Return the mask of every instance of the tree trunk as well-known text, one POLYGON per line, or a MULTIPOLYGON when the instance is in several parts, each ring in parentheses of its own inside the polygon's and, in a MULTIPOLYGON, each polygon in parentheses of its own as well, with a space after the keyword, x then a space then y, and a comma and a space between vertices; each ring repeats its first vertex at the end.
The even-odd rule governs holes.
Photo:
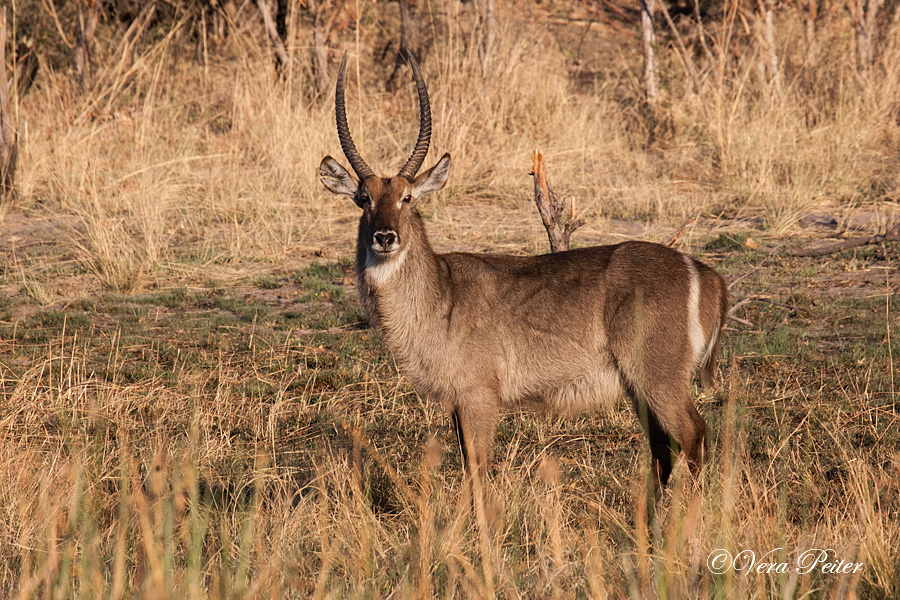
POLYGON ((816 0, 806 0, 803 5, 804 12, 805 34, 807 47, 806 50, 805 62, 807 67, 812 67, 815 65, 817 52, 816 41, 815 23, 817 15, 817 4, 816 0))
POLYGON ((760 8, 763 12, 760 25, 762 29, 762 37, 764 41, 766 61, 766 67, 768 84, 775 96, 782 98, 782 86, 774 32, 774 13, 772 7, 772 2, 766 2, 765 6, 760 8))
POLYGON ((328 74, 328 59, 327 34, 324 30, 322 14, 323 10, 321 4, 317 4, 314 0, 308 0, 307 7, 312 15, 314 27, 313 32, 314 54, 314 63, 313 68, 316 78, 317 91, 320 96, 326 96, 330 93, 331 83, 328 74))
POLYGON ((653 14, 656 0, 641 0, 641 16, 642 42, 644 58, 644 80, 647 103, 654 105, 659 102, 658 75, 658 68, 655 53, 656 42, 653 21, 653 14))
MULTIPOLYGON (((481 0, 481 7, 479 11, 482 15, 482 35, 481 44, 479 48, 479 57, 482 69, 483 80, 487 80, 491 70, 494 50, 495 32, 496 27, 495 20, 495 0, 481 0)), ((478 1, 475 6, 478 7, 478 1)))
POLYGON ((288 2, 287 0, 276 0, 275 13, 274 18, 276 30, 280 39, 283 40, 287 40, 288 31, 287 30, 288 2))
POLYGON ((99 19, 99 3, 95 0, 79 0, 77 4, 77 15, 75 41, 73 52, 73 67, 75 78, 80 90, 84 91, 90 85, 92 72, 91 55, 92 38, 99 19))
POLYGON ((320 27, 317 26, 313 33, 313 38, 315 49, 315 69, 317 88, 320 95, 328 95, 331 86, 328 74, 328 50, 325 40, 325 36, 321 31, 320 27))
POLYGON ((859 74, 864 81, 868 80, 869 71, 876 59, 877 17, 878 12, 884 4, 884 0, 847 0, 847 6, 854 24, 856 47, 857 66, 859 74))
POLYGON ((17 137, 16 126, 10 104, 10 88, 6 73, 6 47, 7 25, 6 6, 0 10, 0 202, 4 202, 14 196, 17 159, 17 137))
POLYGON ((415 7, 410 5, 410 0, 398 0, 400 12, 400 40, 393 67, 386 84, 388 91, 393 91, 397 86, 398 77, 407 63, 405 57, 408 52, 420 63, 423 58, 420 53, 420 34, 415 7))
POLYGON ((275 54, 276 69, 277 67, 280 73, 289 63, 289 57, 275 20, 272 15, 270 6, 268 0, 257 0, 257 6, 263 18, 264 24, 275 54))

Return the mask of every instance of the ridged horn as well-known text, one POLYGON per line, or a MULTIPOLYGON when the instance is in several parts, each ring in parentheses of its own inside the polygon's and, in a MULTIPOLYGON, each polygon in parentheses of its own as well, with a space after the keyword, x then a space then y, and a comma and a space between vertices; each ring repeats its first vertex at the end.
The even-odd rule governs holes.
POLYGON ((344 84, 347 57, 347 53, 345 50, 339 71, 335 96, 335 110, 338 135, 343 152, 361 182, 374 174, 362 158, 356 148, 351 136, 346 115, 344 84))
POLYGON ((405 51, 415 78, 420 107, 420 122, 418 138, 413 153, 397 175, 412 180, 422 165, 429 149, 432 126, 430 104, 426 86, 416 61, 412 53, 405 51))

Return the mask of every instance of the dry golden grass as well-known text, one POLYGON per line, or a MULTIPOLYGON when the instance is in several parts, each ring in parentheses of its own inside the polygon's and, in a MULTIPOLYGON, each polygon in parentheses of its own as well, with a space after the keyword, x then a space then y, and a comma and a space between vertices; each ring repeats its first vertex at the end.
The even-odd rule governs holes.
MULTIPOLYGON (((567 421, 520 416, 506 417, 492 489, 500 509, 487 517, 487 537, 477 535, 468 505, 460 500, 459 458, 440 449, 454 447, 441 408, 418 399, 389 365, 353 362, 352 373, 332 392, 314 383, 324 346, 305 346, 303 337, 260 337, 219 355, 172 366, 177 382, 160 373, 136 378, 129 370, 139 363, 165 366, 162 347, 176 342, 133 333, 130 342, 114 331, 106 343, 80 341, 81 334, 58 332, 41 350, 28 344, 9 355, 34 357, 4 396, 0 501, 5 551, 0 586, 11 597, 150 597, 465 596, 500 595, 622 597, 747 597, 844 596, 863 582, 866 597, 887 597, 897 590, 898 455, 887 446, 858 448, 851 437, 868 429, 866 419, 882 419, 872 430, 895 441, 896 415, 853 394, 842 402, 835 390, 808 390, 809 373, 767 380, 733 366, 721 400, 703 405, 716 430, 715 454, 701 490, 694 490, 683 472, 648 529, 642 508, 645 504, 643 443, 629 413, 567 421), (808 548, 833 547, 835 557, 865 564, 859 576, 712 575, 705 566, 712 549, 776 551, 770 558, 788 562, 808 548), (841 472, 833 478, 824 473, 835 456, 841 472), (105 354, 110 362, 104 375, 95 370, 105 354), (753 391, 762 381, 775 386, 772 391, 753 391)), ((163 319, 163 335, 177 326, 163 319)))
MULTIPOLYGON (((898 138, 897 105, 900 71, 893 44, 884 51, 884 72, 867 88, 854 81, 849 42, 840 35, 843 22, 823 31, 817 68, 803 66, 793 55, 784 98, 773 97, 755 73, 759 51, 751 46, 728 62, 723 84, 712 82, 697 95, 682 78, 676 53, 663 54, 663 69, 671 81, 661 118, 641 107, 639 83, 630 78, 637 56, 609 56, 600 66, 592 91, 573 93, 562 50, 540 24, 504 20, 486 71, 466 25, 470 18, 465 5, 439 3, 442 25, 424 68, 431 87, 435 135, 432 149, 454 155, 454 172, 447 190, 432 203, 434 212, 455 204, 488 201, 502 209, 494 218, 502 223, 503 213, 530 215, 529 157, 536 146, 547 154, 553 181, 578 199, 577 207, 604 231, 602 217, 651 220, 670 227, 702 207, 706 216, 761 218, 771 232, 786 233, 804 212, 821 205, 871 203, 894 198, 896 182, 890 166, 898 138)), ((299 68, 282 81, 273 78, 259 30, 235 28, 221 59, 204 68, 175 49, 171 34, 132 60, 115 65, 100 75, 93 95, 78 98, 65 73, 49 73, 20 108, 28 125, 22 150, 21 195, 51 220, 69 255, 108 288, 126 291, 185 273, 185 264, 202 268, 277 262, 332 245, 331 255, 344 255, 351 237, 335 225, 353 217, 353 208, 326 194, 313 176, 324 153, 340 156, 329 99, 310 99, 307 72, 299 68)), ((350 85, 351 124, 361 150, 378 171, 392 172, 404 161, 415 133, 417 112, 411 86, 391 95, 381 90, 379 68, 364 51, 350 85), (353 81, 357 69, 363 82, 353 81)), ((782 24, 787 44, 798 38, 798 23, 789 18, 782 24)))
MULTIPOLYGON (((900 592, 900 422, 895 377, 897 248, 874 248, 828 260, 798 260, 767 252, 802 232, 796 222, 809 210, 897 218, 898 26, 888 29, 881 64, 867 84, 856 79, 846 20, 822 24, 817 62, 804 66, 801 23, 785 12, 778 21, 786 95, 776 98, 757 74, 759 51, 750 35, 727 60, 721 85, 711 74, 694 93, 673 50, 660 51, 665 100, 658 113, 641 106, 635 40, 624 38, 628 51, 606 53, 589 85, 575 89, 568 72, 572 50, 548 34, 542 16, 505 13, 485 70, 468 3, 436 2, 435 43, 423 65, 434 112, 433 157, 449 150, 455 159, 449 186, 423 208, 438 247, 515 252, 544 252, 545 240, 531 203, 530 154, 542 148, 556 189, 573 195, 588 224, 574 239, 582 244, 636 237, 658 240, 699 208, 703 217, 681 238, 682 248, 716 265, 735 285, 734 296, 764 295, 798 309, 751 301, 737 315, 750 321, 726 332, 723 390, 699 402, 714 431, 713 459, 698 490, 681 470, 651 519, 647 518, 645 442, 624 403, 614 414, 568 419, 512 414, 500 426, 491 502, 480 528, 461 495, 460 461, 443 410, 412 391, 372 333, 363 330, 343 258, 351 255, 357 213, 352 203, 329 196, 314 177, 323 154, 340 157, 330 100, 311 97, 305 66, 275 79, 262 33, 249 17, 205 68, 174 31, 103 70, 91 95, 79 96, 65 73, 47 71, 21 106, 24 123, 17 205, 4 207, 0 295, 0 596, 15 598, 507 597, 684 598, 896 597, 900 592), (858 575, 711 573, 705 561, 717 547, 790 562, 808 548, 833 548, 833 557, 865 564, 858 575)), ((387 94, 365 35, 361 47, 348 42, 354 60, 348 98, 353 135, 370 165, 383 173, 398 169, 411 149, 417 122, 412 86, 387 94)), ((362 2, 369 35, 382 27, 381 6, 362 2)))

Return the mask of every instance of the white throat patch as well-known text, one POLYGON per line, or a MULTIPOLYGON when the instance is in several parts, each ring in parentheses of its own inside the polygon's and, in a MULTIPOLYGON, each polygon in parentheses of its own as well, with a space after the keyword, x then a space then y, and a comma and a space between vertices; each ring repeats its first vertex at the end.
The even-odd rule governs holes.
POLYGON ((371 251, 367 249, 367 256, 365 274, 366 282, 375 288, 379 287, 389 281, 402 265, 405 260, 408 249, 408 245, 400 250, 397 256, 389 260, 383 260, 373 259, 371 251))

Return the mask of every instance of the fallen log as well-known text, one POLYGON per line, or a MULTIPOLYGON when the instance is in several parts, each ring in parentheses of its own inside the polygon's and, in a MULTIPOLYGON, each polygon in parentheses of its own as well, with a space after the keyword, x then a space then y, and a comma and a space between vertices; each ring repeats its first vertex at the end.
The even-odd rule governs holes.
POLYGON ((821 256, 857 247, 885 242, 895 242, 900 241, 900 223, 886 233, 877 235, 852 238, 839 242, 815 248, 801 248, 788 250, 787 253, 792 256, 803 257, 810 257, 821 256))

